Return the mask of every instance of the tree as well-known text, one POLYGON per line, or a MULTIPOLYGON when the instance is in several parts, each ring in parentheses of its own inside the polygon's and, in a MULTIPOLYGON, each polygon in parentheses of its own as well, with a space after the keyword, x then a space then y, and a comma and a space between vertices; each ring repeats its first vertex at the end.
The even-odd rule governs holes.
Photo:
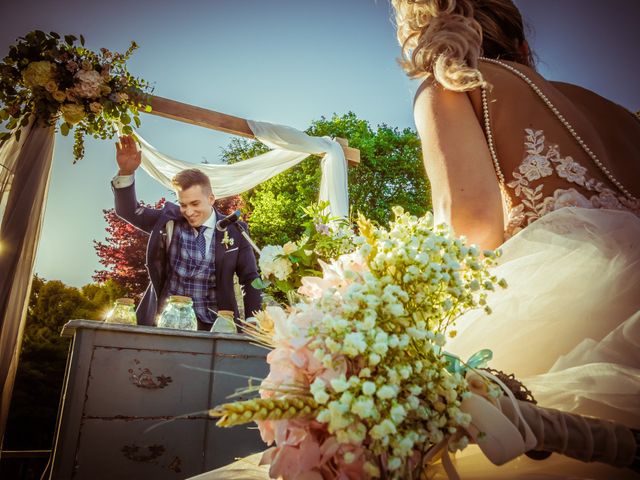
MULTIPOLYGON (((348 138, 350 146, 361 150, 361 162, 358 166, 349 168, 349 192, 352 211, 362 213, 372 220, 381 224, 387 224, 390 218, 392 206, 399 205, 412 214, 423 215, 430 207, 430 189, 422 163, 419 138, 412 129, 399 130, 383 124, 373 130, 367 121, 359 119, 352 112, 341 116, 334 115, 331 119, 322 118, 313 122, 307 133, 316 136, 327 136, 348 138)), ((319 158, 312 156, 293 168, 273 178, 242 195, 249 209, 249 220, 252 236, 258 245, 279 244, 299 238, 303 230, 302 224, 303 208, 317 200, 320 180, 319 158)), ((255 156, 269 149, 259 142, 234 139, 223 152, 223 159, 230 164, 255 156)))
POLYGON ((47 449, 51 448, 70 340, 60 336, 61 329, 66 322, 72 319, 102 319, 105 311, 115 295, 120 295, 117 285, 110 282, 103 286, 95 285, 86 286, 81 290, 66 285, 59 281, 47 281, 35 275, 32 285, 21 352, 5 437, 4 447, 8 449, 47 449), (92 293, 92 299, 85 296, 84 291, 92 293))
POLYGON ((236 195, 216 200, 214 205, 216 209, 225 215, 229 215, 237 210, 241 210, 245 207, 245 203, 243 199, 240 195, 236 195))
MULTIPOLYGON (((94 247, 102 265, 106 267, 104 270, 96 271, 92 278, 96 281, 101 283, 111 280, 122 286, 127 294, 139 301, 149 282, 145 264, 146 258, 146 247, 148 239, 148 234, 140 230, 117 216, 114 209, 103 210, 104 217, 107 224, 107 236, 104 242, 94 241, 94 247)), ((152 208, 162 208, 165 202, 164 197, 155 204, 149 205, 140 204, 152 208)))

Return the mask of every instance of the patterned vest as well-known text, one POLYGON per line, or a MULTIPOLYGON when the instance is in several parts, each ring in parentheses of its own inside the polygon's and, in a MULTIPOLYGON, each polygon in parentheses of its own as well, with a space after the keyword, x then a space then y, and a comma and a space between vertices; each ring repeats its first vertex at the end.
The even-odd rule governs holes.
POLYGON ((217 305, 215 291, 216 284, 215 275, 215 232, 209 248, 209 260, 202 259, 196 245, 196 236, 192 228, 184 222, 176 221, 169 249, 169 274, 160 304, 164 305, 166 299, 171 295, 181 295, 191 297, 197 318, 203 323, 212 323, 217 316, 210 310, 217 311, 217 305))

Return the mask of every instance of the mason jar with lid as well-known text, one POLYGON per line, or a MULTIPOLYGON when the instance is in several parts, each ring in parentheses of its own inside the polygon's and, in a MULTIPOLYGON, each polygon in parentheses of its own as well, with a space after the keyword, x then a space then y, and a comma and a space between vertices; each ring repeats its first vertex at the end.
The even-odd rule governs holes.
POLYGON ((169 328, 185 330, 197 330, 197 321, 195 313, 193 309, 193 303, 191 297, 172 295, 168 299, 165 307, 158 321, 157 326, 163 328, 169 328))
POLYGON ((237 329, 236 325, 234 321, 234 312, 230 310, 219 310, 217 313, 217 318, 213 324, 210 332, 223 333, 237 333, 237 329))
POLYGON ((134 307, 134 300, 129 298, 120 298, 116 300, 113 308, 107 315, 105 319, 105 323, 120 324, 137 325, 136 313, 134 307))

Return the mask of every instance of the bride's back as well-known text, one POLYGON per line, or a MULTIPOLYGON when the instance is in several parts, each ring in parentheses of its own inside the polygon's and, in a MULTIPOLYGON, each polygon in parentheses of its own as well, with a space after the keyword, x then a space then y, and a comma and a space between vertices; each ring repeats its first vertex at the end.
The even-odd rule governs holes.
MULTIPOLYGON (((571 84, 547 81, 532 69, 513 62, 481 61, 479 68, 491 88, 487 89, 487 103, 491 131, 498 162, 507 186, 506 192, 513 207, 526 203, 519 211, 529 216, 529 222, 549 211, 550 197, 558 197, 572 188, 596 207, 638 209, 615 184, 614 178, 636 198, 640 197, 640 121, 632 113, 588 90, 571 84), (538 93, 528 80, 539 89, 538 93), (538 213, 526 214, 536 209, 538 213), (556 108, 557 115, 549 106, 556 108), (589 155, 589 150, 596 156, 589 155)), ((479 121, 486 127, 481 91, 477 89, 469 93, 479 121)))

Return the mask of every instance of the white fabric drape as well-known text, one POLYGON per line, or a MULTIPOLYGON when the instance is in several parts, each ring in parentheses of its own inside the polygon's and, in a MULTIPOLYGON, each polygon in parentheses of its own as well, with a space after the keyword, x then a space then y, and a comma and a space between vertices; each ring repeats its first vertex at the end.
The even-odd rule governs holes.
POLYGON ((0 163, 3 171, 0 175, 0 210, 1 215, 0 238, 0 379, 2 383, 2 395, 0 399, 0 444, 4 433, 18 360, 26 316, 37 246, 40 236, 50 176, 55 136, 53 126, 34 126, 30 124, 22 129, 21 142, 16 142, 14 137, 0 148, 0 163))
POLYGON ((181 170, 196 167, 209 176, 215 196, 222 198, 242 193, 299 163, 311 154, 324 155, 321 161, 322 178, 319 193, 319 200, 329 201, 329 211, 334 216, 347 218, 349 211, 347 184, 347 166, 343 150, 339 143, 327 137, 313 137, 290 127, 262 122, 248 121, 250 127, 258 140, 273 149, 264 154, 230 165, 193 164, 176 159, 160 152, 137 134, 141 144, 142 156, 142 168, 152 177, 171 189, 171 178, 181 170))

